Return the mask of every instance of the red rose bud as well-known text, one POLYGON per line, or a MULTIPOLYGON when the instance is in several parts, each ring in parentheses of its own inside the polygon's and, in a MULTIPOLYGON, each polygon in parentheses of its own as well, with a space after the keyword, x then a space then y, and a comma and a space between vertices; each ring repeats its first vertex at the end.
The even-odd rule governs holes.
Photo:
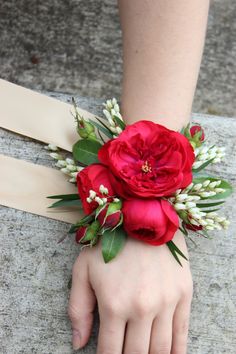
POLYGON ((76 232, 76 242, 79 243, 80 243, 80 241, 85 235, 88 228, 88 226, 81 226, 76 232))
POLYGON ((98 220, 101 226, 105 227, 106 228, 112 228, 116 226, 120 221, 122 213, 120 209, 121 209, 122 206, 121 202, 112 202, 103 209, 101 211, 98 215, 98 220))
POLYGON ((205 136, 204 131, 201 126, 197 125, 190 127, 190 134, 192 138, 191 140, 197 145, 195 146, 200 146, 203 141, 205 140, 205 136))
POLYGON ((185 227, 189 230, 194 231, 198 231, 203 229, 203 226, 202 225, 196 226, 198 225, 186 224, 185 227))
POLYGON ((95 238, 97 237, 97 233, 100 227, 100 225, 98 221, 96 220, 91 224, 86 226, 82 226, 77 230, 76 235, 76 242, 79 243, 83 243, 87 244, 95 238))
POLYGON ((84 120, 82 120, 78 122, 77 131, 79 135, 83 138, 97 139, 96 138, 95 129, 93 125, 89 122, 88 122, 83 119, 84 120))

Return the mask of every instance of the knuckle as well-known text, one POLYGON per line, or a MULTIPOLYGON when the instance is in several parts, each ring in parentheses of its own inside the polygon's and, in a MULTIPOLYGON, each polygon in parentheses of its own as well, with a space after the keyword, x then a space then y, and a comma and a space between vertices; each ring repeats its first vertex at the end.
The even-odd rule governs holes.
POLYGON ((161 304, 163 308, 164 307, 165 308, 170 306, 171 305, 175 304, 177 301, 176 296, 175 296, 171 294, 167 294, 163 295, 163 296, 161 300, 161 304))
POLYGON ((114 299, 110 300, 109 302, 109 300, 104 303, 102 307, 103 312, 107 313, 105 314, 111 316, 116 316, 120 314, 122 308, 121 304, 117 301, 114 301, 114 299))
POLYGON ((140 297, 134 301, 133 305, 135 313, 140 317, 143 317, 150 314, 152 311, 152 307, 150 303, 146 297, 140 297))

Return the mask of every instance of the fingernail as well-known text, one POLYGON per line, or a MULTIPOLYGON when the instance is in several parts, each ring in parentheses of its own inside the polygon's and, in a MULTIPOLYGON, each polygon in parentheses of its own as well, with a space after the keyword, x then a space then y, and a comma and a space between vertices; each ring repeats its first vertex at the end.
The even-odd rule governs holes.
POLYGON ((72 334, 72 338, 73 348, 75 350, 80 349, 81 341, 81 339, 80 334, 78 330, 73 330, 72 334))

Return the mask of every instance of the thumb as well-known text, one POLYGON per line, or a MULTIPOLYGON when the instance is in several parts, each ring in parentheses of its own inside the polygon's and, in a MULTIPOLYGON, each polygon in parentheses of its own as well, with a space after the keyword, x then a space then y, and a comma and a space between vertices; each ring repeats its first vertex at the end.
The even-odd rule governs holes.
POLYGON ((89 282, 86 259, 86 257, 81 257, 81 254, 77 259, 73 267, 72 278, 72 285, 68 309, 68 314, 70 318, 72 325, 72 330, 73 332, 72 337, 73 347, 75 350, 83 347, 88 341, 91 333, 94 315, 93 314, 96 302, 96 298, 94 293, 89 282))

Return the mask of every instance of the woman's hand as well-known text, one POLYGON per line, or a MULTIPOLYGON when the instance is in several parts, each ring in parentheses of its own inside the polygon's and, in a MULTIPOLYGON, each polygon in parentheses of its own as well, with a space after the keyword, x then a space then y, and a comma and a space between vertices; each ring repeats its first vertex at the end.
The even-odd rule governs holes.
MULTIPOLYGON (((109 263, 105 265, 101 252, 101 243, 93 248, 84 248, 74 264, 73 270, 72 287, 68 311, 72 322, 73 334, 73 347, 77 349, 83 347, 88 341, 92 329, 94 308, 97 300, 100 320, 97 354, 174 354, 182 354, 186 353, 187 344, 188 326, 192 295, 192 283, 191 274, 188 262, 181 258, 182 268, 175 260, 166 245, 160 246, 152 246, 136 240, 129 238, 126 245, 118 256, 109 263)), ((186 245, 183 235, 178 232, 173 240, 180 249, 187 255, 186 245)))

